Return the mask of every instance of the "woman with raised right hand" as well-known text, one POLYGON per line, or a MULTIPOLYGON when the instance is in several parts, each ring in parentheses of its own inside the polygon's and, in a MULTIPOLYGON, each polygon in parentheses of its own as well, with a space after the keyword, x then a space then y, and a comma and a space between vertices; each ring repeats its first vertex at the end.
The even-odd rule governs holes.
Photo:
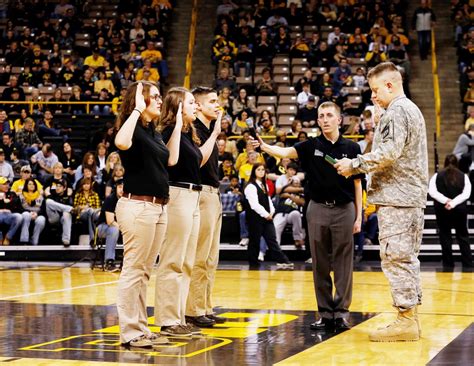
POLYGON ((178 122, 170 135, 168 146, 164 143, 161 135, 156 129, 161 110, 162 100, 159 90, 154 83, 142 81, 133 83, 128 88, 116 122, 118 131, 115 140, 125 172, 124 179, 124 192, 116 206, 116 218, 123 236, 124 244, 123 268, 119 279, 117 304, 121 343, 133 347, 148 347, 168 343, 168 339, 152 333, 148 327, 146 301, 147 284, 165 236, 167 224, 167 204, 169 200, 169 188, 167 166, 176 164, 179 153, 178 147, 181 134, 181 126, 178 122))
POLYGON ((192 122, 196 119, 197 107, 193 94, 184 88, 171 88, 164 99, 160 122, 163 138, 167 142, 169 149, 179 148, 179 158, 175 161, 176 165, 169 168, 170 202, 168 209, 168 224, 165 241, 161 250, 157 273, 155 316, 155 324, 161 326, 161 333, 172 337, 187 336, 200 333, 200 329, 190 324, 186 324, 185 313, 191 278, 191 274, 195 259, 200 221, 199 199, 202 188, 201 183, 200 169, 208 160, 221 129, 220 117, 217 121, 210 137, 202 146, 192 122), (176 132, 178 124, 182 125, 180 142, 176 143, 170 139, 171 134, 176 132))

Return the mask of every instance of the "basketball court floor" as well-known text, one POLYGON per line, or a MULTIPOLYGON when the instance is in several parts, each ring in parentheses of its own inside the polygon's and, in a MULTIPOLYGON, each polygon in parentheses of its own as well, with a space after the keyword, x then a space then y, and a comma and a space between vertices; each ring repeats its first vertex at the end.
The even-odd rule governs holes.
MULTIPOLYGON (((57 264, 34 264, 0 263, 0 363, 11 365, 137 365, 146 364, 199 366, 256 365, 442 365, 465 366, 474 365, 474 273, 463 272, 457 266, 454 272, 444 272, 435 264, 422 264, 424 303, 419 309, 422 331, 422 341, 406 343, 373 343, 368 341, 367 332, 392 320, 395 314, 390 305, 389 287, 377 262, 363 263, 354 274, 354 288, 351 315, 352 329, 341 333, 319 332, 309 330, 309 324, 314 321, 316 305, 310 268, 301 263, 294 271, 277 271, 274 266, 266 265, 263 270, 249 271, 245 264, 225 262, 219 267, 214 294, 217 312, 229 319, 226 323, 204 331, 203 335, 190 338, 173 338, 172 344, 147 350, 128 349, 121 346, 118 340, 117 314, 115 306, 119 273, 109 273, 83 266, 62 267, 57 264)), ((154 324, 153 313, 154 275, 148 289, 149 323, 154 324)))

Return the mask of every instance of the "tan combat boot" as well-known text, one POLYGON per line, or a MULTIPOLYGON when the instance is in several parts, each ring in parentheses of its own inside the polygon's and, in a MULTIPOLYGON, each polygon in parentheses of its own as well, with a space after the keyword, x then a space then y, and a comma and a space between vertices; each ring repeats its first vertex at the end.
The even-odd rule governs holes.
POLYGON ((415 319, 417 324, 419 336, 421 339, 421 327, 418 314, 418 306, 415 306, 414 309, 415 319))
POLYGON ((420 339, 419 327, 417 320, 416 307, 403 312, 399 312, 397 318, 394 322, 383 328, 380 328, 369 334, 369 340, 375 342, 386 342, 409 341, 416 341, 420 339))

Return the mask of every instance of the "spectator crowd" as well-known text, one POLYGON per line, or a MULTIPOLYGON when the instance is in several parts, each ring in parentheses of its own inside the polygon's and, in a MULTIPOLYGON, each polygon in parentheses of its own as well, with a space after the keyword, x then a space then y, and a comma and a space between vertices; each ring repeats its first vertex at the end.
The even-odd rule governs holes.
MULTIPOLYGON (((149 80, 161 86, 167 83, 168 70, 165 51, 166 33, 169 28, 173 5, 167 0, 100 1, 62 0, 56 2, 36 1, 10 2, 0 13, 0 31, 2 39, 0 46, 0 132, 2 136, 0 147, 0 242, 7 246, 10 242, 38 245, 43 229, 57 227, 63 246, 70 246, 76 222, 93 241, 96 226, 100 237, 119 239, 117 226, 104 211, 104 207, 113 213, 115 202, 121 194, 121 181, 124 171, 114 145, 115 127, 109 122, 85 144, 75 146, 69 135, 74 132, 70 126, 62 127, 60 122, 92 113, 110 121, 117 115, 127 86, 136 80, 149 80), (89 102, 89 106, 76 102, 89 102)), ((108 256, 110 270, 116 253, 114 249, 108 256)))

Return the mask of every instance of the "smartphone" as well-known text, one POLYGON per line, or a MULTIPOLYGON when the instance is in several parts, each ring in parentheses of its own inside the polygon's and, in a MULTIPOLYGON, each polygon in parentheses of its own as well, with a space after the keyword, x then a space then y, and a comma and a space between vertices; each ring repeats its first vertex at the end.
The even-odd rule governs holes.
POLYGON ((333 165, 337 163, 337 160, 332 157, 331 156, 326 154, 325 157, 324 157, 327 162, 333 165))

